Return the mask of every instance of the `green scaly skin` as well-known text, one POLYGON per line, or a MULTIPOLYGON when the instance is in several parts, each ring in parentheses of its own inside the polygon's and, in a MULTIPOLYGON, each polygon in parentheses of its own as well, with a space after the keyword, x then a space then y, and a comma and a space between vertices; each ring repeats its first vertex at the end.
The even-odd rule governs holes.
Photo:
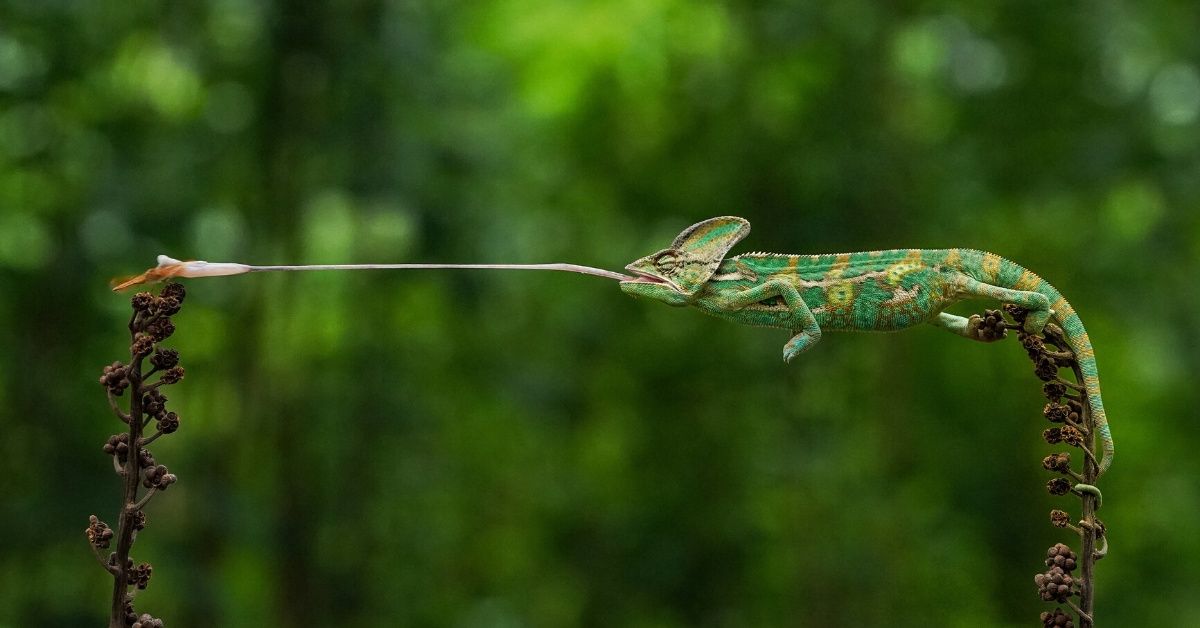
POLYGON ((739 217, 717 217, 691 226, 677 237, 672 246, 627 265, 634 278, 621 282, 622 291, 677 306, 691 306, 718 317, 742 324, 786 329, 794 334, 782 350, 786 362, 813 346, 825 331, 896 331, 928 323, 969 339, 988 342, 979 332, 979 316, 967 318, 942 312, 959 300, 984 297, 1015 304, 1028 310, 1024 331, 1037 334, 1053 319, 1061 328, 1083 371, 1083 382, 1104 449, 1098 472, 1104 473, 1112 462, 1114 446, 1102 403, 1094 351, 1078 314, 1055 288, 1027 269, 994 254, 968 249, 905 249, 835 254, 801 255, 750 253, 725 258, 730 248, 749 233, 749 222, 739 217))

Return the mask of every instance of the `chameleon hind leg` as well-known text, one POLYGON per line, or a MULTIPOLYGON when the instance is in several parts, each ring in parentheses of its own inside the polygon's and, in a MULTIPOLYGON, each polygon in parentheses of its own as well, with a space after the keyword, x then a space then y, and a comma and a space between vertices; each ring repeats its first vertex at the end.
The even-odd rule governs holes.
POLYGON ((979 314, 973 314, 969 318, 942 312, 928 322, 932 325, 945 329, 950 332, 972 340, 988 343, 1000 340, 1002 336, 993 336, 985 337, 981 332, 980 326, 984 319, 979 314))
POLYGON ((777 296, 783 299, 788 315, 788 327, 794 335, 784 346, 783 355, 785 362, 789 362, 801 353, 812 347, 821 337, 822 332, 816 319, 808 305, 804 302, 795 286, 784 280, 771 280, 763 284, 741 292, 730 305, 739 308, 777 296))
POLYGON ((1016 290, 993 285, 981 282, 965 275, 960 274, 954 280, 954 286, 960 296, 972 296, 983 297, 1018 305, 1028 311, 1024 326, 1025 331, 1031 333, 1041 333, 1053 313, 1050 307, 1050 301, 1046 296, 1037 292, 1016 290))

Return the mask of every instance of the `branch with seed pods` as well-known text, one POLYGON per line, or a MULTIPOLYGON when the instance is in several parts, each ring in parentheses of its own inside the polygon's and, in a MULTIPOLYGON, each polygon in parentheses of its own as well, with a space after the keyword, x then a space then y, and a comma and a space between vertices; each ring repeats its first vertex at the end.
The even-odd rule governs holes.
POLYGON ((176 482, 176 478, 146 447, 159 438, 174 433, 181 422, 176 413, 167 410, 167 399, 161 388, 178 383, 184 375, 177 351, 159 346, 176 330, 171 318, 181 310, 185 295, 182 285, 173 283, 165 285, 157 296, 144 291, 131 298, 133 313, 128 325, 131 341, 129 363, 115 362, 105 367, 99 381, 105 389, 110 410, 127 428, 109 437, 102 450, 111 457, 115 473, 122 479, 123 493, 116 532, 93 514, 84 533, 98 562, 114 579, 109 628, 162 628, 164 622, 146 613, 134 611, 134 594, 147 587, 152 571, 150 563, 135 563, 130 553, 137 535, 147 524, 145 508, 152 498, 176 482), (128 411, 123 410, 120 400, 128 389, 128 411), (109 549, 115 539, 116 549, 105 556, 101 550, 109 549), (145 437, 153 422, 154 432, 145 437))
POLYGON ((1042 460, 1042 468, 1057 475, 1046 484, 1049 494, 1058 496, 1075 495, 1080 499, 1080 517, 1075 524, 1067 510, 1055 509, 1050 512, 1051 525, 1074 532, 1080 538, 1080 551, 1077 555, 1067 544, 1058 543, 1048 549, 1045 561, 1046 570, 1034 578, 1041 600, 1067 605, 1066 612, 1061 606, 1041 614, 1041 621, 1046 628, 1075 628, 1074 613, 1081 628, 1094 628, 1094 563, 1106 555, 1108 547, 1104 524, 1094 515, 1102 503, 1101 493, 1095 485, 1099 467, 1095 454, 1095 427, 1087 397, 1082 391, 1083 374, 1062 330, 1050 323, 1039 336, 1022 331, 1027 311, 1008 303, 1003 311, 991 310, 984 312, 981 332, 993 339, 1005 337, 1008 330, 1016 330, 1018 338, 1034 365, 1034 375, 1043 382, 1042 391, 1048 401, 1043 410, 1044 418, 1057 425, 1043 431, 1043 437, 1050 445, 1065 444, 1078 450, 1082 458, 1082 471, 1073 470, 1071 453, 1065 451, 1052 453, 1042 460), (1063 379, 1060 369, 1071 369, 1074 380, 1063 379))

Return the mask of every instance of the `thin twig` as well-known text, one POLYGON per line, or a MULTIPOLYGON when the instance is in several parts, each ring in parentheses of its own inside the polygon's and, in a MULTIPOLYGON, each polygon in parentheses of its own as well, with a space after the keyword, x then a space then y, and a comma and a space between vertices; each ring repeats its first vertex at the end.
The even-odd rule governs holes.
POLYGON ((149 437, 141 439, 141 445, 144 446, 148 445, 157 439, 165 433, 161 429, 159 430, 149 437))
POLYGON ((1082 392, 1086 390, 1084 386, 1060 377, 1056 377, 1056 381, 1076 391, 1082 392))
POLYGON ((156 493, 158 489, 155 487, 151 487, 146 493, 137 503, 132 506, 131 510, 135 512, 142 509, 156 493))
POLYGON ((129 424, 130 416, 121 410, 111 390, 110 389, 107 393, 108 402, 114 414, 124 422, 129 424))
POLYGON ((1080 431, 1085 436, 1090 434, 1090 430, 1086 426, 1081 423, 1076 422, 1069 419, 1066 419, 1064 422, 1080 431))
POLYGON ((1084 452, 1088 459, 1092 462, 1098 465, 1099 464, 1096 458, 1091 450, 1085 444, 1081 444, 1077 447, 1084 452))
POLYGON ((1082 618, 1080 619, 1086 619, 1087 623, 1089 626, 1093 624, 1093 619, 1091 615, 1085 612, 1078 606, 1068 598, 1065 602, 1068 605, 1082 618))
POLYGON ((97 560, 104 569, 111 574, 116 574, 116 567, 108 563, 107 559, 101 555, 98 547, 89 541, 89 545, 92 549, 92 551, 97 560))

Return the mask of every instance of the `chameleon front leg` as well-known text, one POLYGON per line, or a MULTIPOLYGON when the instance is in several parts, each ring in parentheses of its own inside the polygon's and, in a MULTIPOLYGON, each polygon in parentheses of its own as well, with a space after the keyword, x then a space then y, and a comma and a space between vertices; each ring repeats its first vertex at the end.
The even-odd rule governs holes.
POLYGON ((733 308, 742 308, 754 303, 777 296, 782 298, 786 307, 788 327, 794 335, 784 346, 783 355, 785 362, 789 362, 801 353, 810 348, 821 339, 821 330, 817 321, 811 310, 801 297, 795 286, 785 280, 776 279, 746 290, 738 294, 729 305, 733 308))
POLYGON ((928 322, 932 325, 945 329, 950 332, 972 340, 988 343, 1000 340, 1001 336, 994 336, 984 337, 980 332, 980 325, 984 319, 979 315, 974 313, 969 318, 942 312, 928 322))
POLYGON ((984 297, 1015 304, 1028 311, 1024 326, 1026 332, 1036 334, 1041 333, 1053 313, 1051 309, 1049 300, 1046 296, 1036 292, 1011 289, 984 283, 965 275, 960 274, 954 278, 954 286, 960 295, 984 297))

